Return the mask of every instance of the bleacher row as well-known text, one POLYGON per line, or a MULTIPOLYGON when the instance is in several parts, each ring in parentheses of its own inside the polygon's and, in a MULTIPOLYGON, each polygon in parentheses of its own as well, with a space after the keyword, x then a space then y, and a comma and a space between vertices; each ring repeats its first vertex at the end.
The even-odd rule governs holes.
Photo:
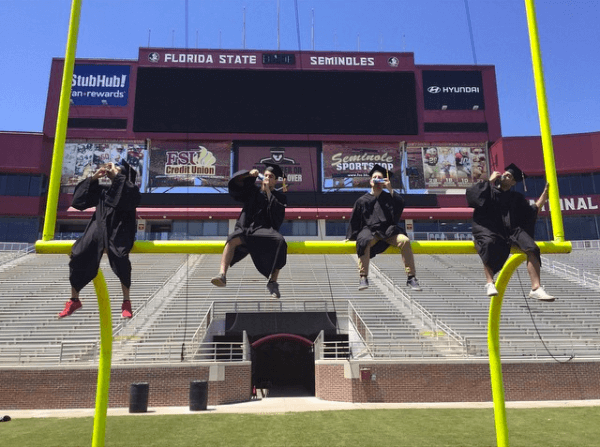
MULTIPOLYGON (((133 267, 132 303, 135 317, 128 321, 120 318, 121 289, 106 260, 102 264, 111 298, 113 334, 113 363, 180 361, 181 345, 188 346, 211 304, 220 310, 219 319, 227 312, 244 308, 274 311, 293 309, 337 311, 342 332, 351 332, 353 328, 348 321, 349 302, 373 337, 359 353, 377 358, 481 358, 487 356, 487 325, 489 298, 483 293, 483 274, 479 258, 474 255, 416 255, 418 276, 424 291, 414 292, 408 290, 400 256, 380 255, 373 260, 370 289, 359 292, 356 257, 349 255, 290 255, 279 279, 282 298, 276 301, 268 296, 265 279, 258 274, 248 259, 230 269, 226 288, 213 287, 209 280, 218 270, 220 255, 136 254, 131 256, 133 267), (388 278, 394 283, 392 287, 386 282, 388 278)), ((0 361, 2 365, 68 363, 95 360, 98 352, 99 329, 96 296, 92 284, 81 292, 83 307, 70 317, 60 320, 55 317, 70 295, 67 256, 29 254, 0 264, 0 361)), ((542 303, 524 298, 529 290, 529 278, 523 266, 510 282, 503 304, 501 327, 501 351, 504 358, 548 358, 540 336, 554 356, 600 357, 600 291, 545 272, 541 275, 546 289, 559 298, 553 303, 542 303)), ((600 249, 561 255, 561 262, 599 265, 600 249)))

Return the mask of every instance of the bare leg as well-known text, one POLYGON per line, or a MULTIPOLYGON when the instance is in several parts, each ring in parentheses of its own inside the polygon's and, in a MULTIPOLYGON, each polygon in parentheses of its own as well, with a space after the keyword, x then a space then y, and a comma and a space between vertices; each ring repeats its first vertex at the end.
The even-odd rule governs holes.
POLYGON ((220 269, 220 275, 226 276, 229 267, 233 258, 235 251, 236 247, 242 244, 242 239, 238 237, 231 240, 227 243, 223 252, 220 269))
POLYGON ((73 301, 79 300, 79 292, 77 291, 72 287, 71 290, 71 300, 75 300, 73 301))
POLYGON ((494 283, 494 281, 493 276, 494 276, 493 272, 491 268, 484 264, 484 273, 486 278, 486 282, 489 283, 494 283))
POLYGON ((540 286, 540 264, 537 258, 534 254, 527 253, 527 267, 528 273, 530 277, 531 283, 531 290, 537 290, 540 286))

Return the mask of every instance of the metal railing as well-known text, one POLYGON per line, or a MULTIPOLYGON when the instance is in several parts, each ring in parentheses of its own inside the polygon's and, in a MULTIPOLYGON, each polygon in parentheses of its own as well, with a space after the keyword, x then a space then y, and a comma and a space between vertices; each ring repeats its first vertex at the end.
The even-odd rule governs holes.
POLYGON ((465 347, 465 338, 460 335, 441 320, 435 317, 427 310, 422 305, 417 302, 409 295, 397 286, 391 278, 381 271, 378 267, 374 266, 373 270, 380 280, 386 284, 388 288, 394 292, 394 296, 398 296, 402 299, 402 304, 407 307, 414 317, 420 320, 422 326, 430 328, 431 332, 436 339, 441 336, 453 341, 458 346, 465 347))
POLYGON ((356 309, 349 300, 348 303, 348 316, 356 331, 368 348, 373 344, 374 337, 372 332, 367 325, 356 309))
POLYGON ((577 241, 571 241, 573 251, 574 250, 589 250, 587 249, 595 250, 600 249, 600 240, 579 240, 577 241))
POLYGON ((157 289, 146 299, 141 302, 135 310, 134 320, 123 320, 116 325, 113 329, 113 337, 120 336, 131 336, 136 334, 139 327, 146 325, 148 320, 154 312, 164 304, 167 299, 176 295, 177 291, 183 287, 184 281, 181 280, 188 276, 191 270, 195 269, 196 264, 200 261, 202 255, 196 255, 197 257, 193 259, 191 265, 184 263, 170 276, 164 279, 157 289))
POLYGON ((578 283, 582 285, 591 286, 596 288, 600 288, 600 276, 590 272, 582 270, 573 266, 549 259, 545 257, 541 257, 542 261, 542 268, 547 271, 578 283))
POLYGON ((9 263, 10 262, 21 257, 34 252, 35 248, 34 244, 27 243, 5 242, 0 242, 0 265, 9 263))
POLYGON ((34 251, 34 244, 29 243, 7 242, 0 242, 0 251, 17 251, 19 252, 24 251, 29 253, 34 251))
MULTIPOLYGON (((78 341, 63 342, 51 345, 47 344, 2 346, 0 356, 0 365, 5 366, 22 366, 26 365, 37 366, 43 365, 51 366, 97 365, 99 353, 99 340, 82 340, 78 341)), ((182 343, 149 343, 145 342, 128 347, 126 355, 122 355, 117 346, 113 346, 112 365, 153 364, 182 364, 182 343)), ((249 357, 249 345, 246 338, 246 342, 220 342, 200 343, 193 355, 189 350, 184 350, 183 363, 224 362, 246 361, 249 357)))
MULTIPOLYGON (((425 361, 429 362, 466 361, 488 361, 487 338, 483 337, 479 339, 470 337, 465 341, 469 349, 444 351, 440 346, 417 340, 399 342, 398 340, 378 340, 373 343, 370 351, 372 355, 359 357, 350 355, 354 360, 384 361, 425 361)), ((502 360, 521 361, 533 361, 555 359, 563 361, 573 358, 577 359, 596 360, 600 359, 600 350, 594 340, 587 341, 565 340, 552 341, 547 351, 539 340, 531 339, 502 339, 500 343, 502 360)), ((347 359, 352 352, 349 348, 349 342, 327 341, 318 338, 315 342, 315 360, 324 360, 347 359)))
POLYGON ((280 312, 330 312, 334 311, 334 307, 331 301, 321 300, 309 300, 305 301, 287 300, 267 300, 221 300, 213 302, 214 307, 213 312, 213 319, 224 318, 225 314, 229 312, 243 313, 246 312, 261 312, 265 313, 280 312))
POLYGON ((202 320, 199 325, 198 328, 194 334, 190 343, 190 348, 194 355, 196 355, 199 349, 200 345, 204 339, 213 320, 213 311, 214 301, 210 306, 202 320))

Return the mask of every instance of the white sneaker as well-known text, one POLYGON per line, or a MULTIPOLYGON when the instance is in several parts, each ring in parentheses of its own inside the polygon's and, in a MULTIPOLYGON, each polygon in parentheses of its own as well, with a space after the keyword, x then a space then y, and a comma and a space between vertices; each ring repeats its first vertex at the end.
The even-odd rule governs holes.
POLYGON ((531 298, 538 299, 536 300, 551 302, 555 300, 555 297, 552 296, 546 293, 544 289, 540 286, 538 289, 530 291, 529 296, 531 298))
POLYGON ((496 296, 498 295, 498 291, 497 290, 494 283, 488 283, 485 285, 486 295, 489 296, 496 296))

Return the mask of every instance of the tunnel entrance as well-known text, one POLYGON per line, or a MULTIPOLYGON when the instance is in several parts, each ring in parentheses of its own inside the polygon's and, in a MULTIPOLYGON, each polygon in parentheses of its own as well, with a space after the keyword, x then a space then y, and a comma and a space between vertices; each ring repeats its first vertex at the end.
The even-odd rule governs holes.
POLYGON ((303 337, 291 334, 273 334, 256 341, 252 345, 252 384, 258 389, 261 396, 272 397, 315 396, 315 366, 313 348, 313 342, 303 337))
MULTIPOLYGON (((337 325, 337 316, 335 312, 249 312, 226 313, 225 324, 225 335, 213 335, 213 341, 242 341, 245 331, 251 346, 252 376, 252 385, 261 390, 265 390, 268 396, 274 397, 291 396, 315 396, 315 364, 313 346, 314 341, 323 331, 325 341, 349 339, 346 334, 338 334, 337 325)), ((257 397, 264 397, 263 393, 257 393, 257 397)))

